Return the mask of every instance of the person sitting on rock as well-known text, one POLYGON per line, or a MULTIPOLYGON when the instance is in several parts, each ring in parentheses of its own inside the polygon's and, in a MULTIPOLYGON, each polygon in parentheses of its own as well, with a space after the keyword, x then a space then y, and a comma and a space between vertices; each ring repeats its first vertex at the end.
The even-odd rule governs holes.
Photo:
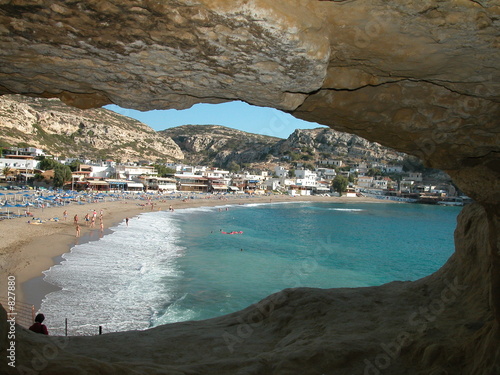
POLYGON ((42 324, 45 318, 43 314, 37 314, 37 316, 35 318, 35 323, 31 326, 28 329, 34 332, 46 335, 48 335, 48 331, 46 326, 43 324, 42 324))

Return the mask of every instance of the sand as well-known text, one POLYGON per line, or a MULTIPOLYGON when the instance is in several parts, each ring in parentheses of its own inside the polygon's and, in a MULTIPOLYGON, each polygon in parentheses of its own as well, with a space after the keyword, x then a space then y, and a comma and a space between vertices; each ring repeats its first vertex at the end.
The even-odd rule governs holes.
MULTIPOLYGON (((143 206, 148 202, 144 200, 130 199, 82 204, 72 203, 64 207, 55 207, 33 210, 34 217, 42 219, 43 224, 36 224, 33 219, 26 217, 8 219, 0 221, 0 273, 3 286, 8 276, 15 276, 16 282, 16 300, 21 303, 29 304, 39 308, 41 301, 46 294, 57 288, 43 281, 43 272, 62 259, 61 255, 69 251, 73 245, 98 239, 110 231, 109 229, 129 217, 131 226, 135 217, 140 214, 151 210, 151 206, 143 206), (85 224, 84 217, 86 213, 92 214, 94 209, 98 212, 95 228, 91 229, 85 224), (81 231, 80 237, 76 237, 76 232, 73 220, 75 213, 79 216, 81 231), (103 210, 103 231, 101 231, 99 221, 99 212, 103 210), (63 213, 66 209, 68 218, 63 220, 63 213), (59 217, 59 221, 52 220, 59 217)), ((366 202, 379 203, 383 201, 370 198, 362 198, 303 196, 299 197, 283 196, 266 196, 244 197, 232 196, 226 199, 222 200, 217 197, 190 199, 185 202, 177 198, 172 200, 163 198, 153 200, 155 210, 168 210, 170 205, 175 209, 205 206, 216 206, 228 204, 272 203, 281 202, 320 201, 343 203, 366 202)), ((5 298, 7 293, 6 287, 0 289, 0 298, 5 298)))

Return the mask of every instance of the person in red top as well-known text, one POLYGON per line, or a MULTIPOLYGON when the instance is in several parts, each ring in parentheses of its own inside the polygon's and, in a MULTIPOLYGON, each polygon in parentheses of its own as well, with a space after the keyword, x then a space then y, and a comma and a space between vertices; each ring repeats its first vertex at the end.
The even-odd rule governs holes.
POLYGON ((45 318, 43 314, 37 314, 37 316, 35 318, 35 323, 28 329, 34 332, 46 335, 48 335, 48 331, 46 326, 43 324, 42 324, 45 318))

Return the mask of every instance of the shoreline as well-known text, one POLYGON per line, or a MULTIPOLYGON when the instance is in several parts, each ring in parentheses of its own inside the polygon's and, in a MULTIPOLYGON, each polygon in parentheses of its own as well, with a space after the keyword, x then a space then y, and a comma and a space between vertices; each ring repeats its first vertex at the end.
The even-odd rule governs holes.
MULTIPOLYGON (((132 219, 145 212, 160 211, 167 211, 171 205, 176 209, 203 207, 213 207, 227 205, 264 204, 287 202, 371 203, 399 203, 389 201, 367 198, 304 196, 295 197, 287 196, 278 196, 232 197, 228 199, 210 198, 200 198, 183 201, 179 198, 175 199, 160 197, 161 201, 154 201, 154 210, 147 206, 138 204, 145 202, 134 199, 128 199, 117 201, 103 202, 47 208, 42 212, 36 211, 35 216, 47 220, 41 225, 26 224, 30 218, 24 217, 0 221, 0 268, 3 281, 10 275, 15 276, 16 280, 16 301, 34 306, 38 310, 44 297, 51 292, 60 288, 45 281, 43 272, 62 261, 62 255, 69 252, 74 245, 97 240, 103 236, 113 232, 110 228, 117 225, 128 217, 132 219), (85 213, 91 213, 94 209, 98 212, 103 209, 103 232, 98 228, 92 230, 83 224, 81 226, 81 236, 77 239, 72 217, 77 213, 82 224, 85 213), (67 221, 50 221, 50 218, 61 217, 64 210, 68 211, 67 221)), ((7 290, 0 290, 0 297, 6 297, 7 290)))

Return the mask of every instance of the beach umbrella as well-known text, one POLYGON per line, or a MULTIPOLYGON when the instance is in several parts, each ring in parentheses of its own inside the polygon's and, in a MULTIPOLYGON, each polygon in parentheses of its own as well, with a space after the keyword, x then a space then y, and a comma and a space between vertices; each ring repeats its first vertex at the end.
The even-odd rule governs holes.
POLYGON ((6 203, 2 206, 6 208, 7 218, 10 218, 10 211, 7 209, 15 206, 8 203, 6 203))
POLYGON ((15 207, 18 207, 18 216, 20 216, 20 211, 19 207, 26 207, 26 205, 24 204, 16 204, 15 207))

